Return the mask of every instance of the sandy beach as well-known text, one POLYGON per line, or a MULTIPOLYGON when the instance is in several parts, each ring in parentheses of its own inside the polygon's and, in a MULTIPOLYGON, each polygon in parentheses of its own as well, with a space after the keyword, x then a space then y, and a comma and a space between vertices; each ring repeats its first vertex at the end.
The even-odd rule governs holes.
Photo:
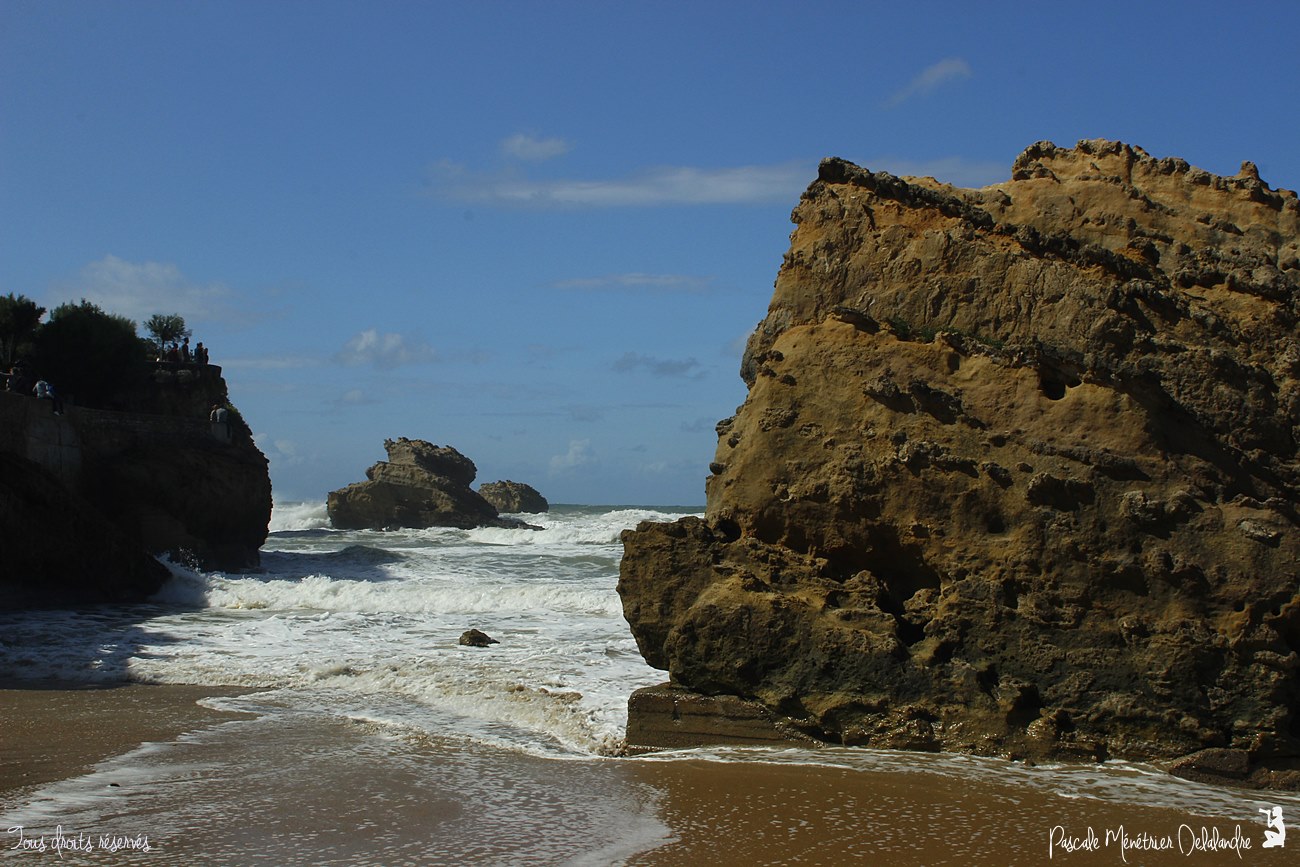
POLYGON ((1267 794, 1226 792, 1225 804, 1241 798, 1235 816, 1056 795, 1041 788, 991 780, 958 781, 944 775, 738 759, 667 757, 556 760, 338 719, 229 713, 201 706, 199 699, 249 692, 211 687, 126 685, 110 688, 43 686, 0 689, 0 809, 7 829, 26 824, 21 835, 8 830, 5 855, 66 863, 238 863, 261 857, 284 863, 389 864, 824 864, 859 863, 928 864, 1285 864, 1285 850, 1262 850, 1262 826, 1247 819, 1267 794), (64 833, 149 840, 149 851, 22 851, 43 837, 52 844, 58 824, 64 833), (1237 833, 1250 847, 1226 848, 1237 833))
POLYGON ((198 703, 202 698, 248 692, 207 686, 124 684, 102 686, 58 683, 23 684, 10 681, 0 685, 0 803, 6 803, 17 791, 84 773, 101 761, 127 752, 146 742, 171 740, 183 733, 232 716, 226 712, 212 710, 198 703))

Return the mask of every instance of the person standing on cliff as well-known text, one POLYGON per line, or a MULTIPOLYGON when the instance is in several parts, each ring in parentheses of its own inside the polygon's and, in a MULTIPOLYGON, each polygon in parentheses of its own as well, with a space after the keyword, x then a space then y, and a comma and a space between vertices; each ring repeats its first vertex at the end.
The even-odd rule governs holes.
POLYGON ((63 415, 63 406, 61 398, 57 395, 53 386, 43 379, 37 381, 34 390, 34 394, 38 400, 50 400, 52 407, 52 414, 58 416, 63 415))
POLYGON ((209 418, 210 420, 212 433, 214 437, 225 442, 229 442, 231 438, 228 421, 229 415, 228 410, 223 406, 219 404, 214 404, 211 409, 209 418))
POLYGON ((191 350, 189 344, 189 338, 185 337, 180 351, 182 364, 183 363, 188 365, 191 362, 192 358, 191 350))

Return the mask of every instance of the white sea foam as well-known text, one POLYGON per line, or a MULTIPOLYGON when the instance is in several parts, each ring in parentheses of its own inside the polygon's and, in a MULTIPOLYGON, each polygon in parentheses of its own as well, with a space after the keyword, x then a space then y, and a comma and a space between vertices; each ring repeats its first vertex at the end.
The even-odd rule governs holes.
POLYGON ((281 704, 417 727, 449 725, 464 736, 540 754, 607 754, 619 746, 626 720, 626 697, 633 689, 663 680, 638 655, 616 592, 621 531, 645 519, 672 519, 675 515, 658 510, 569 508, 526 518, 540 529, 328 531, 323 503, 277 504, 260 574, 202 573, 170 563, 172 578, 148 606, 89 612, 50 612, 0 621, 0 671, 24 677, 245 685, 276 689, 281 704), (478 627, 500 641, 488 648, 465 648, 457 643, 462 631, 478 627))
MULTIPOLYGON (((664 674, 646 666, 626 625, 616 591, 621 532, 643 520, 669 520, 683 514, 647 509, 557 509, 547 515, 521 516, 541 529, 346 531, 327 530, 323 503, 277 505, 274 530, 263 552, 264 573, 254 574, 201 573, 171 564, 172 578, 151 605, 67 611, 0 613, 0 675, 88 682, 125 680, 259 687, 256 693, 210 700, 214 707, 252 712, 268 726, 278 720, 355 721, 397 738, 432 739, 550 758, 594 758, 618 751, 626 728, 626 699, 634 689, 663 681, 664 674), (461 632, 478 627, 500 642, 484 649, 458 645, 461 632)), ((816 765, 892 774, 918 774, 962 784, 1031 789, 1070 799, 1163 806, 1195 813, 1253 819, 1253 804, 1233 792, 1173 779, 1149 767, 1122 765, 1036 768, 974 757, 828 748, 819 750, 727 749, 685 751, 643 761, 696 759, 816 765)), ((103 779, 122 780, 138 764, 154 783, 195 776, 185 750, 173 755, 148 749, 109 763, 79 783, 59 783, 29 805, 28 820, 92 817, 117 809, 116 790, 105 792, 103 779)), ((1271 799, 1300 811, 1300 797, 1272 793, 1271 799)))
POLYGON ((304 502, 300 501, 275 501, 273 505, 269 528, 272 533, 278 532, 323 529, 331 528, 325 502, 321 501, 304 502))

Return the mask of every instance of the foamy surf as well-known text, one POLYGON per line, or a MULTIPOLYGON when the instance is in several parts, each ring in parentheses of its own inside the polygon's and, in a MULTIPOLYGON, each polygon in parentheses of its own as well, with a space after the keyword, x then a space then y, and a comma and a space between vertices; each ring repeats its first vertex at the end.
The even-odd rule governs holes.
POLYGON ((621 746, 629 692, 663 679, 638 656, 615 591, 623 530, 643 520, 669 520, 680 514, 651 509, 562 508, 528 518, 538 529, 332 531, 323 503, 276 503, 260 574, 202 573, 171 563, 172 578, 149 605, 93 612, 45 612, 5 627, 9 637, 0 646, 0 668, 33 678, 247 686, 275 690, 277 707, 433 729, 537 755, 609 755, 621 746), (487 648, 460 647, 459 635, 475 627, 500 642, 487 648))

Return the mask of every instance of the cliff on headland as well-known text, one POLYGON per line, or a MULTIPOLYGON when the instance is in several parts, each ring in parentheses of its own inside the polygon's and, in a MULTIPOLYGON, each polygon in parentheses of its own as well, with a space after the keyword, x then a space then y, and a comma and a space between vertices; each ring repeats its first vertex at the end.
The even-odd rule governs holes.
POLYGON ((501 519, 497 507, 469 487, 478 473, 475 463, 450 446, 438 446, 423 440, 400 438, 383 443, 389 460, 375 463, 366 470, 367 481, 354 483, 328 494, 327 509, 332 525, 339 529, 365 529, 451 527, 466 529, 490 525, 523 526, 518 523, 501 519))
POLYGON ((163 364, 154 371, 151 397, 137 395, 135 412, 67 406, 63 415, 52 414, 50 402, 11 392, 0 392, 0 454, 6 470, 0 480, 0 530, 7 565, 0 579, 0 601, 5 607, 139 601, 157 590, 169 575, 152 555, 162 554, 209 569, 238 570, 257 567, 271 512, 271 487, 266 461, 237 414, 220 426, 208 421, 212 404, 228 405, 226 386, 218 368, 175 370, 163 364))
MULTIPOLYGON (((1221 177, 1114 141, 1083 141, 1071 150, 1040 141, 1016 159, 1009 182, 975 190, 880 173, 828 158, 791 216, 795 226, 766 317, 750 338, 740 371, 750 390, 735 416, 721 422, 704 517, 625 532, 619 591, 639 649, 687 695, 739 697, 783 730, 837 743, 1040 758, 1169 760, 1203 751, 1201 765, 1263 784, 1296 785, 1300 763, 1300 241, 1300 209, 1295 192, 1271 189, 1248 162, 1236 177, 1221 177)), ((672 742, 671 692, 632 701, 629 744, 672 742)))

